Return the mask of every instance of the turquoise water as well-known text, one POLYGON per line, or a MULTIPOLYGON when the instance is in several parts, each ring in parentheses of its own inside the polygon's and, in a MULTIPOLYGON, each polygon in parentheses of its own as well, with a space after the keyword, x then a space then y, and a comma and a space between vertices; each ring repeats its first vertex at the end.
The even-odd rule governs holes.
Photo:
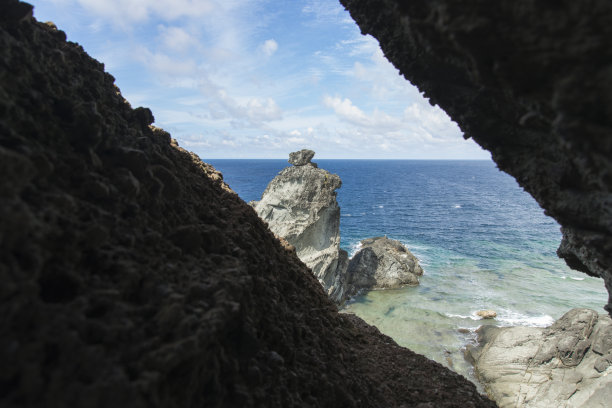
MULTIPOLYGON (((497 170, 491 161, 393 161, 367 160, 318 160, 319 167, 338 174, 344 182, 338 193, 338 201, 341 207, 341 223, 342 247, 352 254, 358 249, 359 241, 365 238, 383 235, 400 240, 419 258, 425 271, 419 286, 397 290, 372 291, 355 299, 344 309, 375 325, 398 343, 437 361, 472 379, 471 366, 463 359, 463 348, 476 340, 474 331, 482 324, 546 326, 573 307, 590 307, 602 313, 607 297, 602 281, 569 269, 554 253, 561 239, 558 223, 546 216, 534 200, 518 186, 513 178, 497 170), (494 320, 480 321, 474 313, 482 309, 494 309, 499 316, 494 320)), ((268 182, 287 164, 285 160, 211 160, 211 164, 223 173, 227 183, 246 201, 259 199, 268 182)))

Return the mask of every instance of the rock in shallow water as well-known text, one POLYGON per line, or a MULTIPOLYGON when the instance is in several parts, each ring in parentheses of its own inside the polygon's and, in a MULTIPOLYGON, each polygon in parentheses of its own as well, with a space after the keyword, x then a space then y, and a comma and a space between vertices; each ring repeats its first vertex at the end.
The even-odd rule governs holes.
POLYGON ((481 310, 477 312, 475 314, 483 319, 494 319, 496 316, 497 318, 497 313, 495 311, 491 310, 481 310))
POLYGON ((354 255, 349 264, 347 273, 349 282, 354 288, 355 292, 362 289, 385 289, 398 288, 402 286, 419 284, 418 276, 423 275, 423 271, 416 257, 403 245, 398 241, 382 237, 375 237, 361 241, 362 248, 354 255))

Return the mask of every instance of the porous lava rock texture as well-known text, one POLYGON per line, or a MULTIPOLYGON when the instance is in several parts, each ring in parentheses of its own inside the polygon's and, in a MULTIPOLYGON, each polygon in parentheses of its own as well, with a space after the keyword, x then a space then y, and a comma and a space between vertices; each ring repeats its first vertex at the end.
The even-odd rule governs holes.
POLYGON ((340 248, 340 208, 336 199, 336 191, 342 184, 340 177, 316 166, 312 161, 315 151, 303 149, 289 154, 289 163, 294 164, 284 169, 269 183, 260 200, 251 203, 258 214, 268 225, 271 231, 295 247, 298 256, 312 271, 332 300, 338 304, 343 303, 350 294, 347 290, 345 278, 348 262, 348 254, 340 248))
POLYGON ((298 406, 357 407, 493 407, 494 403, 479 395, 471 383, 440 365, 399 346, 356 317, 339 314, 307 267, 267 229, 256 213, 223 183, 221 175, 194 155, 180 148, 165 131, 152 126, 153 114, 146 108, 133 109, 121 96, 112 76, 51 24, 37 23, 31 16, 31 6, 14 0, 0 1, 0 309, 0 405, 4 407, 286 407, 298 406))
POLYGON ((591 309, 572 309, 548 328, 524 327, 499 327, 484 325, 478 330, 480 346, 468 349, 467 355, 474 362, 476 374, 489 394, 502 408, 511 407, 577 407, 591 408, 609 406, 612 399, 612 343, 612 319, 607 315, 600 315, 591 309))
MULTIPOLYGON (((490 153, 500 169, 512 175, 562 227, 563 237, 558 253, 573 268, 604 279, 608 292, 612 293, 612 27, 612 3, 605 0, 579 2, 568 0, 555 1, 525 0, 495 2, 478 0, 467 3, 450 0, 341 0, 363 32, 377 38, 385 55, 399 70, 404 77, 420 89, 432 104, 437 104, 457 122, 467 138, 472 138, 490 153)), ((606 308, 612 314, 612 295, 606 308)))
POLYGON ((354 292, 364 289, 393 289, 408 285, 419 285, 418 277, 423 275, 423 271, 417 259, 401 242, 384 237, 374 237, 360 241, 361 248, 350 260, 347 271, 347 281, 353 288, 354 292))

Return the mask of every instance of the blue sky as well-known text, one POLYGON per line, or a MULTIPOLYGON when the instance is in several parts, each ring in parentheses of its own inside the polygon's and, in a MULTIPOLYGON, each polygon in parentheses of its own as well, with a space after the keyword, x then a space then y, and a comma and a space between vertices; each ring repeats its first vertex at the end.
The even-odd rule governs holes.
POLYGON ((314 149, 318 158, 457 159, 489 159, 491 155, 472 142, 463 140, 460 130, 441 109, 429 105, 416 88, 399 76, 398 72, 384 57, 375 38, 361 35, 359 29, 341 5, 334 0, 34 0, 36 19, 52 22, 67 33, 69 40, 80 43, 90 55, 103 62, 132 107, 147 106, 153 111, 156 125, 169 131, 179 144, 204 158, 286 158, 289 152, 303 148, 314 149))

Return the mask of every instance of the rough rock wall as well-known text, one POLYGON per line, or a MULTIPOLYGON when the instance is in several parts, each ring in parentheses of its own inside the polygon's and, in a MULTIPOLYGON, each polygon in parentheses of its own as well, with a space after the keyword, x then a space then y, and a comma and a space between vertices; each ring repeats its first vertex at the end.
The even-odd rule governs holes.
MULTIPOLYGON (((458 123, 467 138, 472 138, 490 152, 500 169, 512 175, 562 227, 563 237, 558 253, 573 268, 604 279, 608 292, 612 293, 612 27, 612 3, 606 0, 570 1, 519 0, 494 2, 478 0, 467 3, 448 0, 341 0, 363 32, 377 38, 386 56, 410 82, 417 86, 433 104, 438 104, 458 123)), ((606 308, 612 314, 612 295, 606 308)))
POLYGON ((339 314, 305 266, 271 234, 252 209, 225 186, 219 173, 179 146, 163 130, 150 126, 154 119, 148 108, 131 109, 99 62, 88 57, 79 45, 65 41, 65 33, 31 19, 31 7, 15 0, 0 1, 0 309, 0 405, 4 407, 197 407, 384 406, 495 406, 477 393, 473 385, 440 365, 401 347, 358 318, 339 314))
POLYGON ((491 397, 499 404, 500 408, 521 407, 581 407, 588 408, 609 406, 612 398, 612 342, 612 319, 607 315, 598 315, 595 311, 588 309, 572 309, 548 328, 482 326, 479 330, 479 347, 469 349, 468 355, 474 363, 477 375, 491 397))
POLYGON ((285 239, 295 247, 298 256, 312 271, 332 300, 340 305, 351 294, 347 293, 344 278, 348 263, 348 254, 340 248, 340 208, 336 199, 336 190, 341 187, 341 180, 338 175, 332 174, 325 170, 317 168, 316 164, 310 162, 315 153, 310 150, 290 153, 289 162, 295 165, 283 169, 268 185, 259 201, 251 203, 258 214, 276 235, 285 239))

